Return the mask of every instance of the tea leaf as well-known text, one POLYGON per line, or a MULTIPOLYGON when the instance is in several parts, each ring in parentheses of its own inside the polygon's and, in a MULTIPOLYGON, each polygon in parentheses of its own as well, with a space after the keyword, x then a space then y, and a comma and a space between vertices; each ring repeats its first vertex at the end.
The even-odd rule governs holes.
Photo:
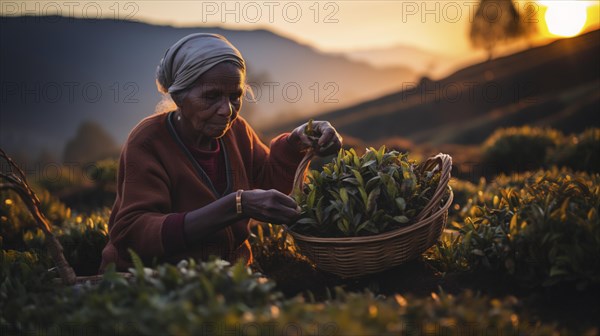
POLYGON ((347 189, 345 188, 341 188, 339 191, 340 197, 342 201, 344 204, 348 204, 349 200, 348 197, 347 189))
POLYGON ((518 232, 518 226, 517 228, 518 222, 518 215, 516 214, 514 214, 511 219, 509 227, 509 231, 511 235, 516 235, 518 232))
POLYGON ((139 277, 143 277, 144 275, 144 267, 143 263, 141 259, 133 250, 129 248, 128 252, 130 255, 132 263, 136 272, 136 276, 139 277))
POLYGON ((309 136, 314 136, 315 134, 313 133, 315 133, 313 125, 313 120, 311 117, 308 122, 306 127, 305 128, 305 134, 309 136))
POLYGON ((361 166, 361 168, 365 168, 366 167, 371 166, 377 162, 376 160, 371 160, 364 162, 361 166))
POLYGON ((408 223, 410 221, 408 217, 404 216, 395 216, 393 217, 394 221, 395 221, 399 223, 404 224, 408 223))
POLYGON ((376 206, 377 198, 379 197, 380 193, 380 189, 378 188, 376 188, 369 193, 368 199, 366 205, 367 203, 367 212, 370 213, 374 210, 375 210, 376 206))
POLYGON ((406 208, 406 203, 405 199, 401 197, 397 197, 395 200, 397 207, 402 211, 404 211, 406 208))
POLYGON ((372 190, 380 183, 381 179, 381 177, 380 176, 376 176, 367 181, 366 188, 367 191, 372 190))
POLYGON ((406 154, 402 154, 396 151, 389 151, 383 146, 378 149, 369 148, 363 156, 359 157, 354 150, 340 150, 336 158, 324 166, 321 172, 312 171, 308 182, 297 199, 302 209, 300 218, 313 218, 307 225, 292 226, 294 230, 312 235, 333 236, 346 236, 385 232, 407 223, 428 203, 439 177, 439 173, 415 174, 406 154), (314 226, 313 222, 321 224, 314 226))
MULTIPOLYGON (((353 173, 357 181, 358 181, 360 186, 364 186, 364 181, 363 177, 358 170, 354 169, 352 169, 352 173, 353 173)), ((358 167, 358 164, 357 165, 358 167)))
POLYGON ((356 231, 356 233, 358 233, 367 227, 371 222, 368 220, 366 221, 365 221, 361 224, 357 226, 356 231))
POLYGON ((365 211, 367 208, 368 200, 368 196, 365 189, 361 186, 360 185, 358 189, 361 196, 361 199, 365 207, 365 211))
POLYGON ((316 189, 312 189, 309 193, 308 197, 307 198, 307 207, 309 208, 313 208, 314 206, 316 195, 316 189))
POLYGON ((318 223, 312 218, 303 218, 296 221, 296 224, 309 224, 314 225, 318 223))
POLYGON ((342 218, 337 222, 337 225, 340 230, 343 234, 347 236, 350 232, 349 228, 349 224, 347 220, 348 219, 342 218))

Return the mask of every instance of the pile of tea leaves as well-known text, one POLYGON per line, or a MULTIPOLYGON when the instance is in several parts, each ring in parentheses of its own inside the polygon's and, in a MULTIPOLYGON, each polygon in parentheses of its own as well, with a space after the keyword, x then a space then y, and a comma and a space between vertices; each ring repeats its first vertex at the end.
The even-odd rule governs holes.
POLYGON ((307 181, 301 190, 296 190, 294 196, 301 208, 301 213, 296 222, 290 226, 291 230, 305 235, 321 237, 349 237, 375 235, 413 224, 423 208, 428 204, 439 182, 440 173, 428 171, 421 172, 414 161, 409 160, 408 154, 395 151, 387 151, 384 145, 380 149, 369 148, 361 157, 352 149, 339 151, 337 157, 322 167, 322 171, 312 170, 308 173, 307 181))

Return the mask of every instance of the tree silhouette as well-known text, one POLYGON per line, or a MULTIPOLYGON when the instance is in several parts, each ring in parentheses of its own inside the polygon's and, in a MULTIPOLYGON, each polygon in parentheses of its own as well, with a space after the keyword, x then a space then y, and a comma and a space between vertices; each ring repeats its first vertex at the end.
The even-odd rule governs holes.
MULTIPOLYGON (((502 43, 522 37, 526 37, 534 26, 531 24, 526 24, 512 0, 481 0, 475 14, 471 25, 470 38, 472 43, 475 47, 485 49, 488 55, 488 60, 492 59, 493 53, 497 44, 502 43)), ((529 10, 525 5, 525 10, 529 10)))

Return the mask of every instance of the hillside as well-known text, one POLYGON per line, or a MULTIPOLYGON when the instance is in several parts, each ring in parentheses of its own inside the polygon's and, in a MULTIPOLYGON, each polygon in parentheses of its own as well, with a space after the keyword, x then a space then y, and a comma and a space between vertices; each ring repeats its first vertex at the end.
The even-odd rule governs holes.
POLYGON ((0 119, 0 146, 10 151, 18 150, 33 154, 44 148, 60 156, 66 141, 74 135, 78 126, 85 121, 96 121, 121 144, 130 130, 138 121, 154 112, 155 105, 160 99, 154 80, 155 69, 167 48, 180 38, 190 33, 207 32, 222 34, 240 49, 249 64, 249 80, 255 90, 258 102, 245 104, 242 112, 258 129, 267 127, 270 120, 278 120, 307 115, 324 109, 328 106, 348 106, 398 89, 403 81, 415 79, 412 70, 400 67, 380 69, 339 56, 322 53, 315 49, 265 30, 239 31, 211 27, 193 28, 178 28, 125 21, 80 19, 69 17, 4 17, 0 18, 0 72, 2 87, 0 119), (294 87, 300 87, 302 93, 296 102, 294 87), (328 103, 324 100, 331 92, 336 103, 328 103), (315 100, 315 87, 310 87, 317 82, 319 97, 315 100), (290 88, 286 97, 282 92, 286 83, 290 88), (329 82, 337 84, 337 93, 334 87, 324 87, 329 82), (275 87, 273 93, 269 94, 269 86, 275 87))
MULTIPOLYGON (((380 141, 394 137, 403 137, 416 143, 441 144, 447 143, 462 144, 476 144, 482 142, 495 128, 528 124, 553 127, 566 132, 578 132, 588 127, 600 125, 600 118, 597 112, 600 108, 600 64, 597 59, 600 54, 600 31, 597 30, 574 38, 555 41, 547 45, 534 48, 490 61, 470 66, 438 81, 423 79, 418 83, 405 83, 405 90, 364 102, 354 106, 325 113, 318 118, 329 120, 341 133, 369 142, 380 141)), ((290 128, 290 124, 283 126, 274 132, 290 128)))
MULTIPOLYGON (((361 49, 344 52, 343 54, 352 60, 361 61, 372 65, 376 67, 385 67, 398 66, 410 68, 420 74, 427 74, 437 78, 442 77, 437 74, 448 74, 449 69, 457 69, 459 62, 464 62, 465 60, 457 55, 454 55, 437 51, 424 50, 418 47, 405 45, 394 45, 389 47, 366 49, 361 49)), ((468 63, 474 63, 473 61, 468 63)))

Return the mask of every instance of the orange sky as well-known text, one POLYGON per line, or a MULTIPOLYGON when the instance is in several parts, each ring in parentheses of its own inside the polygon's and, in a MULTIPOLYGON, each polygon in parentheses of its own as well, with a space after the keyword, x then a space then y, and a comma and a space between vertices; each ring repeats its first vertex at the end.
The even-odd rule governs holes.
MULTIPOLYGON (((477 4, 478 0, 462 1, 377 1, 355 0, 333 1, 188 1, 160 1, 148 0, 127 2, 99 1, 60 2, 52 1, 25 1, 17 2, 3 1, 0 9, 3 15, 16 15, 23 13, 38 15, 60 13, 66 16, 89 17, 112 17, 179 26, 216 25, 237 29, 249 29, 266 28, 326 51, 339 51, 390 46, 399 44, 415 46, 452 55, 460 55, 471 51, 468 35, 469 24, 477 4)), ((533 4, 538 15, 540 32, 546 39, 549 35, 543 20, 547 5, 560 2, 569 3, 565 0, 545 1, 518 1, 517 6, 521 7, 533 4)), ((585 1, 587 8, 587 20, 585 27, 599 27, 599 1, 585 1)))

